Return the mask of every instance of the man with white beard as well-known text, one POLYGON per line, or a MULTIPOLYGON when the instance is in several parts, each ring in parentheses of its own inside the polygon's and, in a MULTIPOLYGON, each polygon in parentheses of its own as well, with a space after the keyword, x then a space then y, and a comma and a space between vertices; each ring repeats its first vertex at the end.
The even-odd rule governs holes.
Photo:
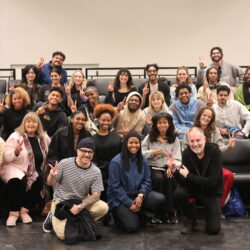
POLYGON ((188 234, 194 231, 197 224, 196 221, 196 212, 195 201, 198 200, 203 204, 205 214, 206 230, 207 234, 218 234, 220 230, 220 219, 221 209, 220 202, 223 189, 222 166, 222 154, 217 145, 213 143, 206 142, 206 138, 202 129, 197 127, 192 127, 188 133, 189 146, 184 150, 182 160, 182 165, 178 170, 176 167, 172 158, 170 156, 167 164, 178 183, 177 187, 174 194, 176 205, 182 207, 182 210, 185 217, 184 228, 181 232, 183 234, 188 234))

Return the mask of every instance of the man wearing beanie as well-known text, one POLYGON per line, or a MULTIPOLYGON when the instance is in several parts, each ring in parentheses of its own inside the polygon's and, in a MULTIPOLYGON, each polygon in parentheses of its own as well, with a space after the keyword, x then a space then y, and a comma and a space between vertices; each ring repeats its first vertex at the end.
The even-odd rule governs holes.
POLYGON ((100 194, 104 189, 100 170, 91 161, 95 151, 95 147, 94 140, 88 136, 80 141, 77 146, 77 155, 78 156, 64 159, 57 163, 53 166, 49 164, 51 169, 47 181, 48 185, 55 185, 54 193, 50 215, 48 215, 44 223, 43 228, 44 232, 50 232, 49 227, 49 222, 52 216, 52 222, 53 228, 57 236, 61 239, 65 239, 65 228, 67 219, 61 220, 57 219, 54 215, 55 210, 58 203, 74 199, 83 201, 79 204, 73 204, 72 208, 69 211, 74 215, 76 215, 86 208, 94 220, 98 220, 104 216, 108 211, 108 207, 106 203, 100 200, 100 194))

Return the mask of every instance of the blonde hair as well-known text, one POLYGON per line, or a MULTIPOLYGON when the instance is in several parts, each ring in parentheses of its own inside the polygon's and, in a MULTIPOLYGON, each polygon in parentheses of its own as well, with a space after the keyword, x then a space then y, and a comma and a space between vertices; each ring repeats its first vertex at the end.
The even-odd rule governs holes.
POLYGON ((178 74, 180 70, 184 70, 186 72, 187 76, 186 83, 190 84, 191 82, 192 84, 192 81, 189 74, 188 68, 184 66, 182 66, 177 69, 176 78, 176 84, 178 85, 180 83, 178 79, 178 74))
POLYGON ((23 103, 22 108, 27 107, 30 103, 30 99, 29 95, 26 90, 20 87, 15 88, 13 91, 10 92, 6 98, 6 104, 9 108, 13 106, 12 99, 13 95, 15 94, 19 95, 23 100, 23 103))
POLYGON ((163 93, 160 91, 154 91, 156 92, 152 92, 149 97, 149 108, 150 112, 154 112, 154 107, 153 109, 152 100, 154 96, 155 98, 155 96, 159 98, 162 102, 161 110, 164 106, 165 100, 163 93))
POLYGON ((82 89, 86 88, 87 80, 86 82, 85 76, 82 70, 75 70, 72 74, 71 79, 70 77, 69 85, 71 89, 75 84, 74 82, 74 78, 75 74, 79 72, 82 76, 83 78, 83 80, 81 84, 82 89))
POLYGON ((21 125, 17 128, 14 130, 17 132, 21 135, 23 136, 26 132, 25 128, 25 124, 27 120, 31 120, 38 123, 38 127, 36 132, 36 136, 40 138, 44 136, 45 132, 42 125, 41 121, 38 115, 34 112, 30 112, 26 114, 23 119, 21 125))

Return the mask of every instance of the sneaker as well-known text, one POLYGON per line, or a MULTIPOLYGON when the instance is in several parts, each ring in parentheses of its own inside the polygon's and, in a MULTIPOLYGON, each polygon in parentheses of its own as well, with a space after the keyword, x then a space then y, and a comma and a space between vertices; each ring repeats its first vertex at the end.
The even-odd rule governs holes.
POLYGON ((151 224, 162 224, 162 220, 158 218, 154 217, 152 218, 151 219, 151 224))
POLYGON ((173 216, 169 216, 167 220, 167 223, 170 224, 178 224, 178 217, 175 215, 171 215, 173 216))
POLYGON ((52 214, 53 213, 49 212, 43 224, 43 230, 45 233, 49 233, 51 232, 53 228, 52 223, 52 214))

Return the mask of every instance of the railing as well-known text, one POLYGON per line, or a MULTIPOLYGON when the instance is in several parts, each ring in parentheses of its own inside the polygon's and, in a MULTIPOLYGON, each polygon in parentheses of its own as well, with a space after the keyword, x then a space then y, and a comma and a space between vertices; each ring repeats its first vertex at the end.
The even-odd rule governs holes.
POLYGON ((10 68, 2 68, 4 69, 0 69, 0 78, 5 79, 12 80, 16 80, 16 69, 10 68))
MULTIPOLYGON (((85 75, 87 79, 95 79, 102 78, 115 77, 117 73, 121 68, 125 68, 129 70, 134 78, 146 78, 146 71, 145 67, 110 67, 100 68, 96 67, 98 68, 86 68, 85 71, 85 75)), ((180 67, 159 67, 159 76, 162 77, 167 77, 174 78, 176 74, 176 70, 180 67)), ((188 66, 190 76, 193 78, 197 76, 197 67, 191 66, 189 68, 188 66)))

